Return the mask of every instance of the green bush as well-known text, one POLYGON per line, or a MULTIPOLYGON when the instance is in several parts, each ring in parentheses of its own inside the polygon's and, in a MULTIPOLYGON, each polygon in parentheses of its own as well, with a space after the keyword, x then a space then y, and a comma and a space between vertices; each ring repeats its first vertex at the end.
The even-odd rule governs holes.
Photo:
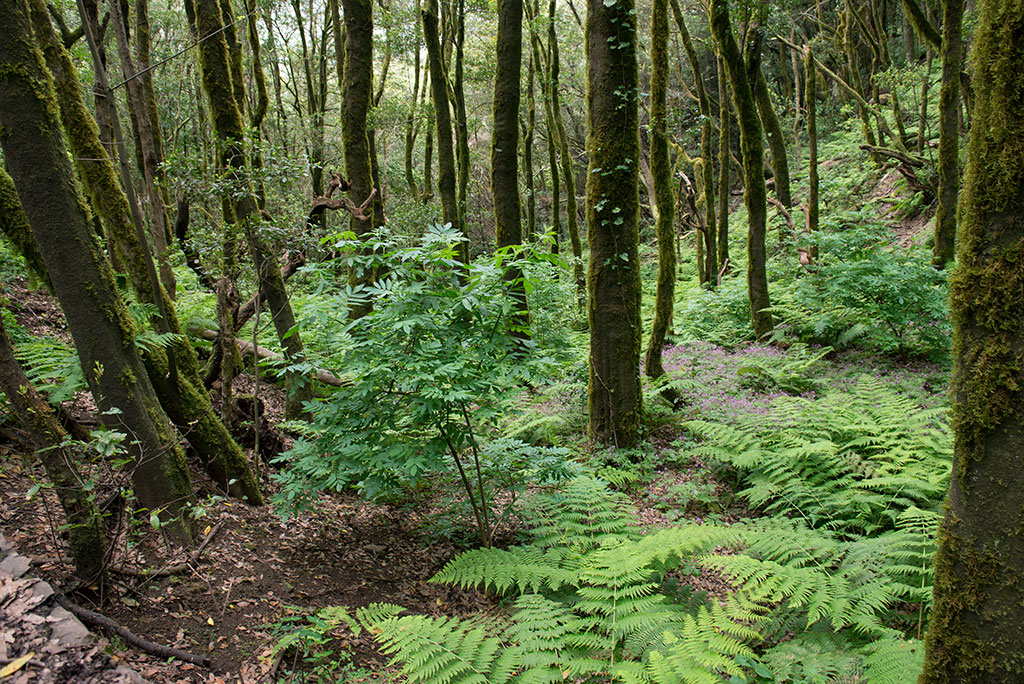
MULTIPOLYGON (((512 287, 529 287, 529 281, 507 278, 509 265, 525 268, 508 250, 466 266, 456 260, 454 247, 462 237, 448 228, 432 227, 416 247, 398 248, 382 237, 375 245, 376 253, 367 255, 361 244, 347 244, 358 256, 347 257, 352 267, 373 268, 384 274, 372 285, 343 293, 351 304, 373 303, 373 311, 346 326, 347 345, 341 353, 341 367, 350 384, 307 407, 313 417, 304 437, 281 458, 288 466, 278 477, 282 488, 277 500, 287 510, 307 504, 317 492, 357 487, 366 497, 394 496, 417 484, 424 477, 441 472, 456 473, 471 507, 484 545, 489 545, 496 522, 489 512, 488 452, 482 448, 487 434, 509 410, 521 384, 544 375, 547 363, 518 326, 512 287)), ((529 251, 527 261, 548 259, 546 255, 529 251)), ((510 460, 515 450, 501 452, 510 460)))

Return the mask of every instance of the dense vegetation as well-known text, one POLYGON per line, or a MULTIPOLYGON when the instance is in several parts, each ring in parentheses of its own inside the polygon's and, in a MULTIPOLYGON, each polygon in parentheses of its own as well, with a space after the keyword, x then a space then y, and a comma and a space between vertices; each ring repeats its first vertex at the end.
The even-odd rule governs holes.
POLYGON ((143 546, 166 559, 185 548, 192 568, 236 501, 272 509, 290 535, 329 502, 351 494, 429 518, 417 540, 444 537, 461 550, 437 561, 432 583, 488 597, 479 612, 406 612, 402 596, 350 605, 278 606, 263 673, 286 681, 745 683, 1018 681, 1021 669, 1024 406, 1024 4, 1019 0, 770 2, 631 0, 458 2, 447 0, 187 0, 182 14, 174 3, 0 0, 0 283, 0 441, 5 489, 41 506, 80 600, 123 607, 156 587, 124 583, 143 546), (369 634, 390 664, 361 668, 342 646, 369 634), (24 479, 19 454, 39 456, 24 479))

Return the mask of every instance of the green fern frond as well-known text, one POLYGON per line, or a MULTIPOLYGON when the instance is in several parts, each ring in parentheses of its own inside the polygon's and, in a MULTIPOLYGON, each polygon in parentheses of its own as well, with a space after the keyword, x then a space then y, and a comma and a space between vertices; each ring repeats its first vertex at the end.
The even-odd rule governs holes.
POLYGON ((567 551, 559 548, 539 548, 535 546, 520 546, 504 550, 495 548, 470 550, 449 561, 430 581, 437 583, 493 590, 498 593, 505 593, 515 588, 520 593, 529 591, 556 590, 566 586, 574 586, 577 579, 575 571, 563 567, 567 551))
POLYGON ((894 639, 884 639, 871 643, 859 650, 865 656, 863 664, 863 675, 865 684, 899 684, 916 681, 923 668, 924 646, 922 641, 894 639))

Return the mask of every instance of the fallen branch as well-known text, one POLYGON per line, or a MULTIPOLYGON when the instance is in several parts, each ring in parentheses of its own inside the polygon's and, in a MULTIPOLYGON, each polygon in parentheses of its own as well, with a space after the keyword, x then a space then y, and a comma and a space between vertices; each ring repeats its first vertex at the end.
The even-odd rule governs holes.
MULTIPOLYGON (((255 355, 258 359, 278 361, 284 360, 282 355, 262 347, 255 347, 252 342, 236 338, 236 345, 242 354, 251 357, 255 355)), ((351 385, 350 381, 338 377, 330 371, 323 369, 314 369, 314 378, 324 384, 336 387, 343 387, 351 385)), ((217 331, 190 325, 189 332, 209 341, 215 341, 218 335, 217 331)))
POLYGON ((766 200, 775 207, 783 217, 787 224, 791 235, 796 233, 795 228, 791 213, 783 204, 782 202, 775 198, 770 197, 766 200))
POLYGON ((140 651, 164 658, 175 658, 202 667, 209 667, 209 660, 204 656, 194 654, 150 641, 133 633, 125 627, 105 616, 77 605, 62 594, 58 593, 54 596, 57 603, 84 622, 100 627, 111 633, 115 634, 140 651))
POLYGON ((861 144, 860 149, 882 156, 896 159, 902 163, 915 168, 922 168, 925 164, 925 160, 919 157, 910 155, 899 150, 878 146, 861 144))
POLYGON ((172 565, 167 565, 154 571, 140 570, 125 566, 113 566, 109 569, 117 574, 144 579, 150 579, 183 574, 189 571, 192 565, 198 562, 202 553, 223 526, 222 520, 210 531, 195 550, 190 552, 188 561, 172 565))

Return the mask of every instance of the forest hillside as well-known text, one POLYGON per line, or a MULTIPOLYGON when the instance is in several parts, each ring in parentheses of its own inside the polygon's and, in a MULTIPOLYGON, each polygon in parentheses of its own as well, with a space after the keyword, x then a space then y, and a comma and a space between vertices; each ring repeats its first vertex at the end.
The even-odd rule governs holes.
POLYGON ((0 0, 0 681, 18 682, 541 684, 878 684, 1024 681, 1024 581, 1024 0, 587 0, 131 0, 0 0))

